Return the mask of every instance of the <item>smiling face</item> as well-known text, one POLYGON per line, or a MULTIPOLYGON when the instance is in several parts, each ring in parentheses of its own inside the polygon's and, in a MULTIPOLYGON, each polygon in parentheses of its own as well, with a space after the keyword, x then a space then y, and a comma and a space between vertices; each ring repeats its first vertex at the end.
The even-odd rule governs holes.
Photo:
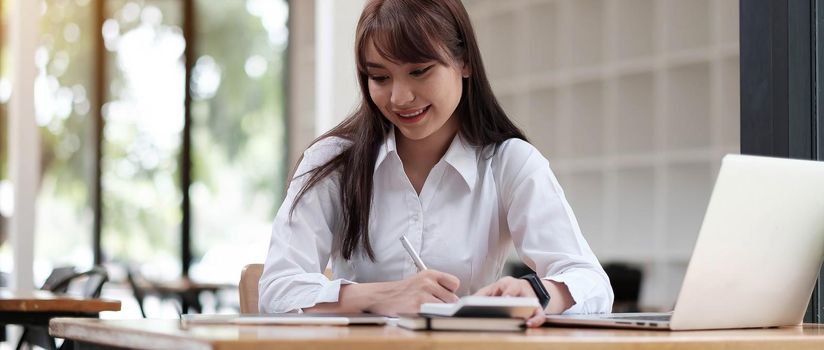
POLYGON ((435 134, 454 134, 458 129, 458 120, 453 115, 460 101, 462 93, 462 78, 464 74, 462 67, 455 63, 445 65, 437 61, 418 63, 393 62, 381 56, 370 41, 366 48, 364 57, 368 78, 368 88, 371 99, 384 115, 405 138, 412 140, 423 140, 435 134))

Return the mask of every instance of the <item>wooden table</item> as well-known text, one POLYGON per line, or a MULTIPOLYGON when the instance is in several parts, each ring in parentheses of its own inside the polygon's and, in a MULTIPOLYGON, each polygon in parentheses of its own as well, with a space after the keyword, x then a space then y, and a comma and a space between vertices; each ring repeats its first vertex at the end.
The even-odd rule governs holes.
POLYGON ((824 349, 824 325, 812 325, 767 329, 671 332, 608 329, 552 328, 531 329, 524 332, 488 333, 470 332, 415 332, 392 326, 381 327, 371 326, 346 327, 324 326, 267 326, 201 325, 182 328, 178 320, 106 320, 61 318, 52 320, 49 330, 52 336, 74 340, 78 349, 136 348, 141 349, 211 349, 217 350, 274 349, 465 349, 469 350, 500 349, 725 349, 824 349))
POLYGON ((57 317, 97 317, 101 311, 119 311, 121 307, 120 302, 100 299, 87 299, 63 295, 56 295, 47 291, 37 290, 27 293, 19 294, 6 289, 0 289, 0 324, 34 324, 47 325, 50 318, 57 317))
POLYGON ((221 290, 237 289, 237 284, 215 283, 206 283, 193 281, 187 277, 183 277, 178 279, 166 281, 152 281, 142 278, 135 280, 136 286, 133 287, 141 288, 143 293, 149 295, 155 295, 161 299, 172 298, 180 301, 181 305, 182 313, 187 314, 191 308, 197 313, 203 312, 199 298, 202 293, 206 292, 214 295, 221 290))
POLYGON ((44 336, 50 320, 56 317, 72 317, 97 318, 102 311, 119 311, 121 307, 120 302, 100 299, 86 299, 69 296, 57 295, 47 291, 37 290, 26 293, 17 293, 7 289, 0 289, 0 325, 4 330, 6 325, 11 324, 24 326, 36 329, 44 336))

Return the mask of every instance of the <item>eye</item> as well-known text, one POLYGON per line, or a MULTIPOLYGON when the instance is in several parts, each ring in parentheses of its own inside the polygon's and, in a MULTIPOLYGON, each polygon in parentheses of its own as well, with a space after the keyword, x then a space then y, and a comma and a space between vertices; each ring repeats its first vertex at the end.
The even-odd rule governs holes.
POLYGON ((423 68, 417 69, 411 72, 410 74, 414 76, 420 76, 424 74, 434 67, 434 64, 423 68))
POLYGON ((374 81, 377 83, 382 83, 389 79, 388 78, 387 76, 383 76, 371 75, 370 74, 369 79, 374 81))

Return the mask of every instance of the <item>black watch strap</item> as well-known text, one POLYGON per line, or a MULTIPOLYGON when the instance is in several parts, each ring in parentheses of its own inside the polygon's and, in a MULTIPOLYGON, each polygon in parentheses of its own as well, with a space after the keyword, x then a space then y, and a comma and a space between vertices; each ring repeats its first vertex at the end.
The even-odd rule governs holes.
POLYGON ((521 278, 529 282, 539 301, 541 307, 545 309, 549 303, 550 299, 550 295, 541 281, 535 274, 529 274, 521 277, 521 278))

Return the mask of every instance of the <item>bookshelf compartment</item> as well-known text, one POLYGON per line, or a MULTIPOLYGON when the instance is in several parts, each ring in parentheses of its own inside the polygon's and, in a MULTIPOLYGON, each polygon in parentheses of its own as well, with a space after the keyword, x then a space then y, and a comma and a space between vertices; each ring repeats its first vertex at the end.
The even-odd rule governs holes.
POLYGON ((613 32, 609 33, 610 38, 608 43, 612 58, 618 61, 654 55, 654 37, 656 2, 652 0, 622 0, 613 2, 615 27, 613 32))
POLYGON ((737 45, 739 41, 739 0, 717 0, 714 2, 718 13, 715 15, 719 17, 718 25, 720 31, 719 38, 722 44, 728 44, 737 45))
POLYGON ((652 253, 655 240, 654 236, 655 200, 655 185, 654 168, 623 168, 615 171, 615 207, 610 209, 614 212, 615 227, 615 234, 612 240, 611 250, 618 252, 634 252, 647 251, 652 253))
POLYGON ((710 3, 706 0, 667 0, 664 4, 666 11, 666 32, 665 49, 670 52, 708 47, 710 42, 711 26, 711 18, 709 8, 710 3))
POLYGON ((738 0, 466 0, 493 84, 509 116, 525 131, 533 144, 550 160, 587 240, 601 261, 623 261, 643 264, 650 274, 646 276, 642 305, 670 309, 678 291, 723 153, 739 150, 739 109, 738 0))
POLYGON ((605 251, 609 249, 605 241, 605 235, 603 223, 604 209, 603 211, 604 195, 604 175, 600 172, 573 172, 568 177, 561 185, 564 190, 566 197, 576 217, 583 235, 594 251, 605 251))
POLYGON ((593 82, 575 85, 570 88, 570 100, 569 123, 570 130, 568 143, 571 156, 586 157, 599 156, 603 154, 604 130, 603 86, 601 82, 593 82))
POLYGON ((614 103, 615 120, 613 129, 614 135, 612 139, 615 143, 609 152, 617 154, 627 154, 648 153, 654 151, 655 120, 655 108, 654 104, 656 99, 654 75, 650 73, 644 73, 624 76, 617 79, 614 83, 615 98, 614 103))
POLYGON ((711 146, 710 79, 709 65, 704 63, 690 65, 673 68, 668 75, 666 119, 667 126, 666 141, 666 147, 671 150, 699 149, 711 146))
POLYGON ((514 74, 517 61, 517 49, 515 37, 515 14, 511 11, 498 13, 484 20, 485 24, 484 28, 478 36, 478 40, 479 44, 489 77, 493 79, 506 78, 510 77, 514 74))
POLYGON ((526 25, 528 29, 525 51, 526 51, 527 67, 530 73, 541 72, 556 69, 558 65, 558 41, 557 37, 558 15, 558 5, 553 2, 542 2, 529 6, 526 17, 526 25))
POLYGON ((566 44, 563 50, 565 67, 580 67, 593 66, 604 61, 603 42, 604 4, 603 0, 576 0, 562 2, 565 7, 563 13, 565 27, 562 31, 566 44))
POLYGON ((722 115, 719 116, 722 120, 720 132, 724 143, 723 146, 736 149, 740 148, 740 70, 738 57, 725 58, 721 63, 721 91, 719 95, 722 115))
POLYGON ((533 145, 546 157, 551 161, 556 157, 564 157, 558 137, 559 123, 558 115, 556 90, 552 89, 543 89, 531 93, 529 97, 528 106, 528 121, 524 130, 533 145))
POLYGON ((687 254, 691 252, 696 240, 710 196, 713 183, 712 174, 712 162, 700 163, 672 164, 668 166, 667 200, 667 210, 666 217, 668 230, 666 247, 669 252, 683 252, 687 254))

